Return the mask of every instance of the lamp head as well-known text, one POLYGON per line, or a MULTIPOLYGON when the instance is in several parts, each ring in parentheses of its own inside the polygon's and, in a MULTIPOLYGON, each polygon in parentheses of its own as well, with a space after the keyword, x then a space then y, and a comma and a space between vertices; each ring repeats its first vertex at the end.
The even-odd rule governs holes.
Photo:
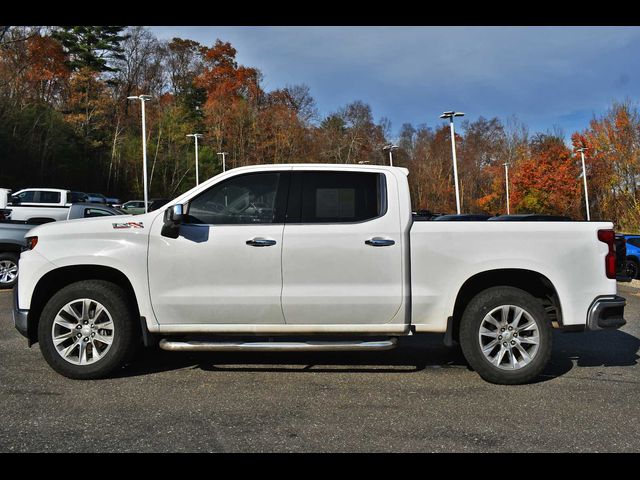
POLYGON ((149 95, 140 95, 138 96, 128 96, 127 99, 132 100, 137 100, 146 101, 151 99, 153 97, 149 95))
POLYGON ((451 118, 459 116, 463 116, 466 115, 462 112, 449 111, 443 112, 443 114, 439 117, 444 119, 446 118, 453 119, 451 118))

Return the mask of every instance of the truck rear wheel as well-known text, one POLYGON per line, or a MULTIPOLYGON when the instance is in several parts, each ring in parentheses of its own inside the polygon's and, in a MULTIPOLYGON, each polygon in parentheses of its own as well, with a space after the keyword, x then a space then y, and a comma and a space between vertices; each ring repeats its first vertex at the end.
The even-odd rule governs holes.
POLYGON ((90 280, 73 283, 57 292, 45 305, 39 322, 38 337, 41 351, 45 359, 56 372, 73 379, 95 379, 104 377, 121 367, 133 356, 136 343, 133 313, 125 293, 121 288, 112 283, 100 280, 90 280))
POLYGON ((460 326, 460 341, 463 352, 470 365, 483 379, 495 384, 520 384, 529 382, 542 373, 551 356, 552 340, 552 329, 547 315, 541 302, 526 291, 512 287, 503 286, 490 288, 476 295, 468 305, 463 314, 460 326))

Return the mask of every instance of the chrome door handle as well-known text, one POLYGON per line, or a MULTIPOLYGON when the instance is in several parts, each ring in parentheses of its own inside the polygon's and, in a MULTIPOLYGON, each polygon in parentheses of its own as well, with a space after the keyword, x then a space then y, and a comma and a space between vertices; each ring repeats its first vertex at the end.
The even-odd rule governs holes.
POLYGON ((252 238, 254 239, 247 240, 246 243, 248 245, 258 247, 271 246, 276 244, 277 243, 275 240, 259 238, 252 238))
POLYGON ((375 237, 365 241, 365 244, 376 247, 386 246, 390 246, 395 244, 395 241, 391 239, 387 239, 378 237, 375 237))

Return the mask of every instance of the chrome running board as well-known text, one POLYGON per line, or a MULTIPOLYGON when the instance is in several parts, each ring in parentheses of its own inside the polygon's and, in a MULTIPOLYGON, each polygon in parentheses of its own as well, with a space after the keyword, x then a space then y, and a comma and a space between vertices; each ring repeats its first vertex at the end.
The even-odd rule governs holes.
POLYGON ((279 351, 372 351, 389 350, 397 347, 397 338, 392 338, 387 340, 379 341, 320 341, 298 342, 217 342, 193 341, 175 341, 164 339, 160 341, 159 345, 161 349, 169 351, 251 351, 255 352, 260 351, 268 352, 279 351))

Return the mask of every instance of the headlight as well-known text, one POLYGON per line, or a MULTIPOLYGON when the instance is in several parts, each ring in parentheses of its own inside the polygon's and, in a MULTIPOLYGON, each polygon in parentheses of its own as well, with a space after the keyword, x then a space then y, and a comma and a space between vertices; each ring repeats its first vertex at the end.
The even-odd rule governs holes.
POLYGON ((37 245, 38 241, 38 237, 36 236, 32 236, 30 237, 26 237, 25 248, 25 250, 31 250, 37 245))

